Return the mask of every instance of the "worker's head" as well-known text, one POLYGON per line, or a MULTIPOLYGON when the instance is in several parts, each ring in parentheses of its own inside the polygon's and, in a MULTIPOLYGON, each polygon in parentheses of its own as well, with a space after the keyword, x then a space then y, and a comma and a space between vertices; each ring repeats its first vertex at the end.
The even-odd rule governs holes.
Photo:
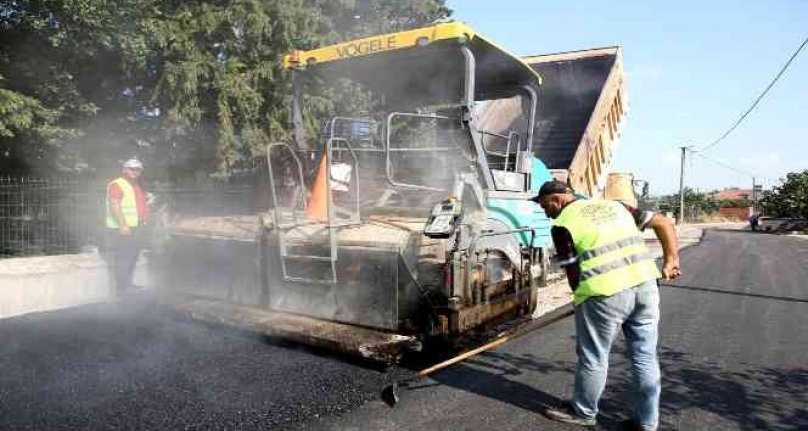
POLYGON ((132 158, 123 163, 123 173, 125 177, 130 179, 137 180, 142 173, 143 169, 143 165, 138 159, 132 158))
POLYGON ((544 183, 539 190, 538 194, 530 200, 539 204, 550 218, 556 218, 564 207, 575 199, 571 189, 563 182, 556 180, 552 180, 544 183))

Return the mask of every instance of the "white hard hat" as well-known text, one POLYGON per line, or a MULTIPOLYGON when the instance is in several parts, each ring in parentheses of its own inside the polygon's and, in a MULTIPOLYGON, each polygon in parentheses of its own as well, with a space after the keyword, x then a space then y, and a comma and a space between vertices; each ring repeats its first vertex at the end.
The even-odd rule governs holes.
POLYGON ((127 160, 123 165, 124 168, 137 169, 143 169, 143 164, 137 159, 134 158, 127 160))

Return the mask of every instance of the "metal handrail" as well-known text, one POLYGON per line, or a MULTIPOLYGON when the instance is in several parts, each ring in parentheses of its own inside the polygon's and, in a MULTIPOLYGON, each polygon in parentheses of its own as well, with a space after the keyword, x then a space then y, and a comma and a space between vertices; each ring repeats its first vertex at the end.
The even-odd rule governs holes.
MULTIPOLYGON (((279 228, 282 227, 281 219, 279 213, 280 206, 278 200, 272 164, 272 150, 277 147, 286 147, 294 160, 297 167, 299 183, 305 193, 307 191, 305 185, 302 169, 302 165, 299 158, 292 147, 289 143, 280 142, 268 144, 267 146, 267 160, 268 172, 270 183, 270 187, 273 203, 273 218, 275 218, 275 223, 279 228)), ((293 220, 296 225, 300 223, 297 217, 297 203, 292 207, 293 220)), ((306 193, 300 195, 302 196, 306 193)))
POLYGON ((292 210, 293 224, 289 226, 283 225, 279 201, 277 195, 275 177, 272 165, 272 153, 275 148, 286 147, 292 155, 297 167, 298 178, 305 191, 302 168, 299 157, 289 144, 283 143, 274 143, 267 146, 267 163, 270 182, 270 186, 274 208, 273 214, 278 231, 278 239, 281 257, 281 269, 283 278, 287 281, 293 281, 323 284, 333 284, 337 282, 337 276, 336 263, 338 259, 337 237, 335 231, 337 227, 346 226, 360 223, 359 204, 359 182, 358 177, 359 161, 348 140, 340 138, 332 138, 327 141, 325 157, 326 167, 326 195, 327 221, 324 227, 328 230, 329 256, 305 255, 287 255, 287 246, 284 235, 284 229, 288 227, 295 227, 304 225, 298 217, 296 202, 292 210), (335 142, 342 142, 350 153, 353 160, 352 174, 355 186, 354 212, 350 220, 344 223, 336 223, 333 211, 333 205, 331 191, 331 162, 333 158, 333 148, 335 142), (286 258, 303 258, 315 261, 326 261, 330 263, 331 279, 316 279, 289 275, 286 265, 286 258))
MULTIPOLYGON (((388 115, 386 124, 385 155, 385 172, 389 183, 394 186, 399 187, 403 187, 420 190, 437 191, 446 191, 446 189, 420 185, 415 184, 401 183, 394 180, 392 173, 391 152, 404 152, 415 151, 415 149, 409 148, 391 148, 390 143, 392 131, 391 125, 392 119, 398 116, 403 117, 420 118, 451 119, 452 117, 430 114, 424 114, 401 112, 392 112, 388 115)), ((426 147, 417 149, 417 151, 442 151, 451 150, 450 148, 442 147, 426 147)))
MULTIPOLYGON (((345 117, 337 116, 331 118, 331 121, 328 139, 332 139, 336 138, 341 139, 345 139, 335 135, 336 124, 340 121, 350 122, 349 121, 364 123, 370 125, 371 125, 377 122, 371 118, 363 118, 345 117)), ((381 149, 372 148, 370 149, 358 149, 358 151, 381 151, 381 149)), ((374 143, 373 138, 374 136, 370 135, 370 143, 372 147, 374 143)))
POLYGON ((506 140, 506 149, 504 153, 490 150, 486 147, 483 140, 483 149, 485 153, 504 158, 504 169, 502 170, 508 171, 508 167, 510 159, 511 147, 511 143, 515 138, 517 145, 516 160, 519 160, 519 157, 522 150, 519 141, 519 134, 513 131, 509 131, 508 135, 504 135, 483 130, 478 130, 481 136, 488 135, 486 136, 491 136, 506 140))
POLYGON ((292 208, 293 225, 287 226, 282 223, 281 208, 278 201, 274 173, 272 166, 272 149, 279 147, 286 147, 292 155, 297 167, 301 187, 305 190, 305 184, 303 180, 302 166, 298 157, 294 150, 289 144, 283 143, 272 143, 267 146, 267 158, 270 187, 274 206, 273 215, 278 234, 278 245, 280 253, 281 272, 284 280, 289 281, 294 281, 307 282, 319 284, 331 284, 336 283, 336 268, 335 264, 336 258, 333 238, 329 238, 331 246, 331 253, 328 257, 318 256, 288 255, 284 229, 288 227, 296 227, 304 224, 298 218, 296 202, 292 208), (330 280, 322 280, 303 277, 296 277, 289 274, 287 267, 286 258, 290 258, 326 259, 330 261, 331 276, 330 280))
POLYGON ((328 220, 327 227, 337 227, 353 225, 360 223, 360 191, 359 176, 358 172, 360 167, 358 158, 354 150, 347 139, 341 138, 331 138, 327 141, 326 152, 327 159, 326 163, 327 171, 326 181, 327 203, 327 208, 328 220), (353 161, 352 175, 354 180, 354 210, 355 218, 351 217, 346 223, 335 224, 334 222, 332 207, 331 183, 332 179, 331 172, 331 164, 333 153, 333 142, 342 142, 348 149, 353 161))

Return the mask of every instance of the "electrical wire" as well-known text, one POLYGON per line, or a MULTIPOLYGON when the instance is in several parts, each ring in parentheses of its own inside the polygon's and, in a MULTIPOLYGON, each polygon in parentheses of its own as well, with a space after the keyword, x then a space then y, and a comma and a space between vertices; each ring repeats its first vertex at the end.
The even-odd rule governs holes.
POLYGON ((808 43, 808 36, 806 38, 795 52, 791 56, 778 73, 765 89, 755 100, 752 104, 740 118, 726 131, 717 139, 699 151, 706 151, 716 146, 722 141, 733 131, 737 128, 740 124, 755 108, 762 99, 769 91, 779 79, 797 56, 808 43))
POLYGON ((692 151, 690 152, 695 155, 711 162, 745 176, 757 177, 757 175, 751 172, 742 170, 732 166, 711 158, 704 155, 700 152, 692 151))

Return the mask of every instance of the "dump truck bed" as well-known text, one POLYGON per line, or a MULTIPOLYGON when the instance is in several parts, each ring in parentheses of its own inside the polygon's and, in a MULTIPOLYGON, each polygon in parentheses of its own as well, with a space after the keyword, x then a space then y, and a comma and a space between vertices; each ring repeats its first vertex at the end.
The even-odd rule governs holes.
MULTIPOLYGON (((618 140, 620 124, 625 112, 626 95, 620 47, 612 47, 563 53, 524 57, 525 61, 543 77, 543 84, 539 90, 539 104, 532 146, 535 153, 559 180, 569 181, 575 190, 591 196, 600 196, 605 184, 607 167, 611 164, 613 149, 618 140)), ((499 133, 509 130, 524 130, 526 122, 522 106, 516 98, 491 101, 480 114, 480 125, 482 129, 499 133)))

